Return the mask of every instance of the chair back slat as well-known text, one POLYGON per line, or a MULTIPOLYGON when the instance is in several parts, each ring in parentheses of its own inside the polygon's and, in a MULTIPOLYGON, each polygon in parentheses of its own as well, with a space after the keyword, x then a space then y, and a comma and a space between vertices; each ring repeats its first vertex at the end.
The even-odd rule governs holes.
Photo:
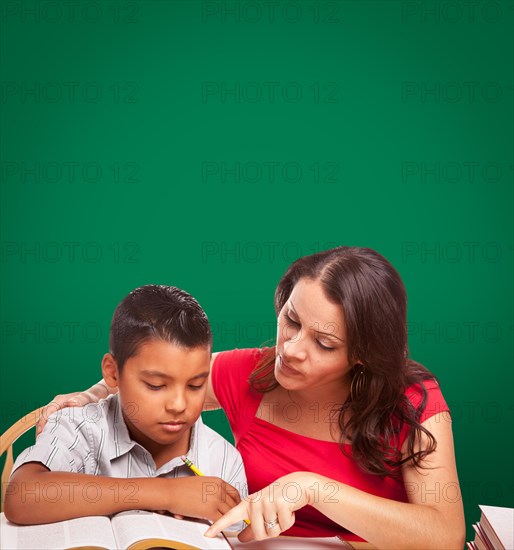
POLYGON ((3 511, 5 496, 5 489, 13 468, 14 463, 13 454, 13 445, 18 438, 35 426, 41 414, 44 407, 40 407, 24 416, 4 432, 0 437, 0 456, 6 453, 6 459, 2 470, 1 479, 1 488, 0 511, 3 511))
POLYGON ((13 449, 12 444, 7 450, 6 459, 2 470, 1 481, 1 485, 2 489, 1 492, 0 511, 3 511, 4 507, 5 495, 5 489, 11 473, 14 462, 13 461, 13 449))

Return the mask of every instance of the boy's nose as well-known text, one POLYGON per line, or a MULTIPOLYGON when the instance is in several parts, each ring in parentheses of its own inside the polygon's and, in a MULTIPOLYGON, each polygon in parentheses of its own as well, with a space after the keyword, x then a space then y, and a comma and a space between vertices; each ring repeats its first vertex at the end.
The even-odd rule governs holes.
POLYGON ((177 413, 182 413, 186 408, 186 400, 184 392, 175 392, 174 394, 169 396, 165 403, 165 407, 167 411, 177 413))

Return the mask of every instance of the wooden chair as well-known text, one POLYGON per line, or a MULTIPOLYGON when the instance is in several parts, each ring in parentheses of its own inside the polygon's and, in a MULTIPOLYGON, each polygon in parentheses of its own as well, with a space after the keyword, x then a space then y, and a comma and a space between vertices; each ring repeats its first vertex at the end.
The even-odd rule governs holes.
POLYGON ((35 426, 41 414, 44 407, 40 407, 24 416, 4 432, 0 437, 0 457, 6 452, 6 458, 1 475, 1 492, 0 511, 2 511, 4 506, 5 490, 9 478, 14 464, 13 455, 13 445, 18 438, 35 426))

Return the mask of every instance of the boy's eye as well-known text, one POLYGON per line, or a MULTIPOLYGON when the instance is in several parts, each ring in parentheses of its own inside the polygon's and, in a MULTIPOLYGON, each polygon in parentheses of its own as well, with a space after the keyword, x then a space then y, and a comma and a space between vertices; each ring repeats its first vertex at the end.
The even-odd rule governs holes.
POLYGON ((164 387, 164 385, 160 385, 158 386, 150 384, 146 382, 145 383, 148 388, 149 389, 155 391, 159 390, 164 387))
POLYGON ((204 384, 200 384, 202 385, 190 385, 188 386, 191 390, 196 391, 201 390, 204 386, 204 384))

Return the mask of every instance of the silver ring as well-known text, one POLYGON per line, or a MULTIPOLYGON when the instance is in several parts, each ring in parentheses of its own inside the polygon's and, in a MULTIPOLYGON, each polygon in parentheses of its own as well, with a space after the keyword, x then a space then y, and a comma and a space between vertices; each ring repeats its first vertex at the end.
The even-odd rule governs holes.
POLYGON ((267 521, 265 520, 264 522, 266 529, 271 529, 278 525, 278 517, 277 517, 272 521, 267 521))

